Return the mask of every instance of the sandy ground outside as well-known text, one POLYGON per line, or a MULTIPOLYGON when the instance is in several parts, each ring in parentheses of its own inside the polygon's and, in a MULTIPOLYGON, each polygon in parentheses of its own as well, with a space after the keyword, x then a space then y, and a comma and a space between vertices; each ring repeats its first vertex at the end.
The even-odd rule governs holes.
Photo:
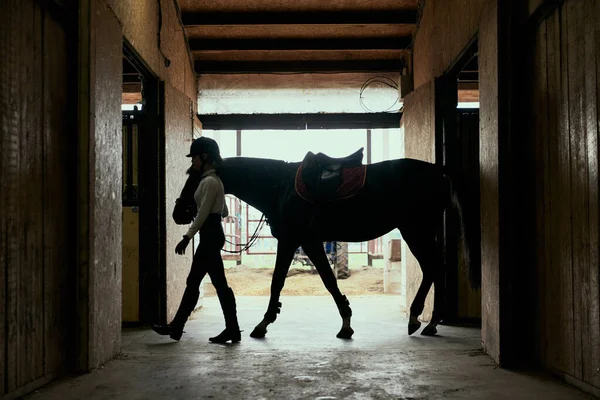
MULTIPOLYGON (((273 268, 252 268, 242 265, 226 268, 226 275, 229 285, 237 296, 268 296, 270 292, 270 286, 273 272, 273 268)), ((350 278, 338 280, 338 284, 342 293, 349 296, 364 295, 383 295, 383 269, 375 267, 350 268, 351 274, 350 278)), ((308 267, 299 267, 291 266, 281 295, 317 296, 322 295, 329 295, 318 273, 312 273, 308 267)))

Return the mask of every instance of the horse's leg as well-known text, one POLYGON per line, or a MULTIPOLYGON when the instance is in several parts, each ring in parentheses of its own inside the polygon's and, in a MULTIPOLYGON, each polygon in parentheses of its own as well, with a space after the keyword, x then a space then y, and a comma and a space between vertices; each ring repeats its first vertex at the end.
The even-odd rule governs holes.
POLYGON ((417 319, 423 311, 426 298, 435 278, 434 270, 436 270, 438 259, 434 233, 423 229, 427 224, 420 225, 415 222, 410 228, 403 231, 403 236, 411 251, 419 263, 423 274, 422 280, 419 288, 410 308, 410 317, 408 327, 408 334, 411 335, 420 328, 421 322, 417 319))
MULTIPOLYGON (((444 275, 442 270, 439 268, 435 271, 434 286, 435 290, 434 297, 434 309, 432 314, 432 318, 429 324, 422 330, 421 334, 427 336, 433 336, 437 334, 437 324, 443 320, 443 314, 445 295, 445 288, 444 275)), ((437 266, 441 267, 441 264, 437 266)))
POLYGON ((409 321, 408 328, 408 334, 411 335, 419 329, 421 325, 421 323, 418 319, 422 312, 423 312, 425 300, 433 282, 430 275, 425 273, 422 267, 423 275, 422 280, 419 288, 416 295, 411 304, 409 321))
POLYGON ((285 280, 295 251, 298 246, 284 239, 279 239, 277 249, 276 261, 271 284, 271 289, 269 305, 262 321, 258 324, 250 335, 252 338, 263 338, 267 332, 267 326, 275 321, 280 310, 281 304, 279 301, 280 294, 284 286, 285 280))
POLYGON ((343 339, 350 339, 354 332, 351 326, 351 321, 352 311, 350 307, 349 302, 346 297, 340 291, 334 274, 331 268, 322 243, 318 241, 309 240, 302 243, 302 247, 307 255, 312 261, 320 276, 326 288, 333 297, 343 321, 342 327, 336 336, 343 339))

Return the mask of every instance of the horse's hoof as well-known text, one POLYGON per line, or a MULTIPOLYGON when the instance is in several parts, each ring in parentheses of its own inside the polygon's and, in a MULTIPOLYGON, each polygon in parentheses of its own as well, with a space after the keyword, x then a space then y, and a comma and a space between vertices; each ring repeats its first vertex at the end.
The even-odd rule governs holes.
POLYGON ((413 334, 415 332, 420 328, 421 324, 422 323, 419 322, 415 323, 409 323, 408 328, 408 332, 409 336, 413 334))
POLYGON ((256 326, 252 332, 251 331, 250 337, 255 338, 264 338, 267 332, 267 330, 263 328, 257 327, 256 326))
POLYGON ((351 339, 354 332, 354 330, 353 329, 349 327, 350 328, 342 328, 336 336, 337 338, 344 339, 351 339))
POLYGON ((437 334, 437 330, 435 326, 427 325, 423 330, 421 333, 421 335, 428 336, 434 336, 437 334))

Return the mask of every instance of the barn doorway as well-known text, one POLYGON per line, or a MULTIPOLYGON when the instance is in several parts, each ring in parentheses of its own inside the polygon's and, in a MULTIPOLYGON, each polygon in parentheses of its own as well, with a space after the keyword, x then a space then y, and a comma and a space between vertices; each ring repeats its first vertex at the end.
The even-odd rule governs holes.
POLYGON ((150 70, 126 41, 123 48, 122 140, 123 150, 122 178, 123 202, 122 224, 123 240, 122 308, 122 323, 127 326, 151 323, 166 318, 164 272, 159 266, 164 266, 164 223, 160 220, 161 211, 164 207, 164 197, 162 192, 164 177, 164 130, 161 122, 163 93, 158 79, 150 70))
MULTIPOLYGON (((446 166, 453 177, 455 187, 461 194, 463 219, 466 228, 470 230, 471 239, 468 248, 470 262, 481 266, 480 239, 480 205, 479 110, 479 81, 478 48, 477 40, 475 38, 452 67, 442 76, 435 81, 436 132, 436 163, 446 166)), ((461 322, 465 321, 479 323, 481 319, 481 291, 472 289, 465 272, 468 267, 464 263, 457 233, 459 221, 454 215, 447 214, 444 218, 440 244, 444 255, 446 271, 446 323, 461 322)))
MULTIPOLYGON (((326 117, 313 115, 229 116, 202 115, 200 119, 204 122, 203 135, 219 141, 223 157, 243 156, 279 159, 289 162, 300 162, 308 151, 325 153, 333 157, 344 157, 363 147, 365 164, 403 157, 403 131, 400 127, 400 113, 380 115, 330 115, 326 117), (358 119, 363 120, 362 126, 358 119)), ((275 262, 277 242, 266 225, 259 230, 256 244, 242 253, 235 255, 228 252, 235 249, 235 244, 247 242, 256 230, 262 213, 229 195, 229 203, 235 206, 236 213, 224 222, 225 231, 231 243, 226 243, 223 255, 228 273, 228 280, 237 295, 269 295, 270 280, 275 262)), ((385 290, 384 267, 384 242, 392 238, 400 240, 400 232, 394 231, 383 237, 361 243, 327 242, 324 246, 341 289, 345 294, 354 296, 385 293, 402 294, 399 280, 392 289, 385 290), (345 275, 342 268, 347 268, 345 275)), ((282 295, 329 295, 314 268, 299 247, 292 263, 282 295)), ((207 279, 203 293, 209 297, 214 290, 207 279)), ((386 218, 384 211, 380 217, 386 218)))

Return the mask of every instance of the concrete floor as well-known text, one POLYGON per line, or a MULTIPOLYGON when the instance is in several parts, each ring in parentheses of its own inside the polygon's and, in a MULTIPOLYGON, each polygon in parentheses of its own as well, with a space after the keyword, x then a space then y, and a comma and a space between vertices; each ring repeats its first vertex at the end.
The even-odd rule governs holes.
POLYGON ((479 329, 440 326, 440 337, 407 336, 407 320, 402 314, 397 296, 385 295, 352 298, 354 338, 347 342, 334 337, 342 324, 331 297, 282 297, 282 312, 263 340, 252 339, 248 335, 261 319, 268 302, 268 297, 239 297, 237 301, 240 324, 243 330, 242 343, 234 345, 210 344, 207 339, 223 329, 222 315, 217 299, 212 297, 205 298, 203 307, 188 324, 181 342, 175 342, 146 329, 124 330, 122 354, 104 367, 85 375, 57 382, 30 395, 31 399, 242 399, 484 399, 583 399, 592 397, 547 376, 526 375, 499 369, 481 349, 479 329))

